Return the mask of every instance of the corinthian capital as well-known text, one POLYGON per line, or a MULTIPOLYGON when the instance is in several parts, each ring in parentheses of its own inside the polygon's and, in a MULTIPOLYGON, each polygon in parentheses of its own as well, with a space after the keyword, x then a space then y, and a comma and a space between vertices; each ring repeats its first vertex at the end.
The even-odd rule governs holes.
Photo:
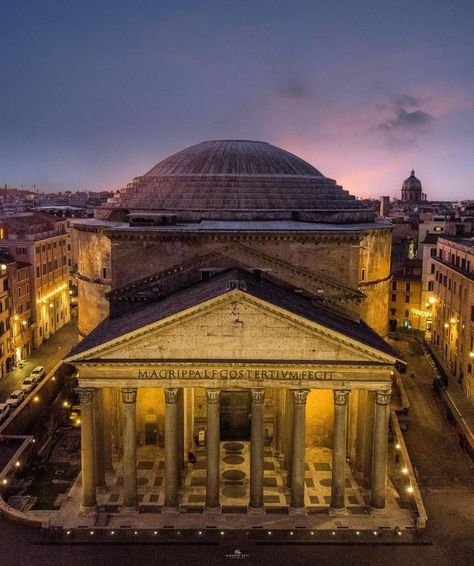
POLYGON ((135 388, 122 388, 121 391, 122 399, 123 403, 135 403, 136 401, 137 393, 137 389, 135 388))
POLYGON ((177 403, 178 399, 179 389, 177 388, 165 388, 165 398, 166 404, 173 404, 177 403))
POLYGON ((216 404, 220 402, 220 390, 218 389, 206 389, 206 395, 207 403, 210 404, 216 404))
POLYGON ((265 400, 265 389, 261 388, 257 388, 259 389, 252 389, 252 403, 254 403, 257 405, 261 405, 265 400))
POLYGON ((350 391, 346 390, 335 390, 333 391, 334 397, 334 403, 337 405, 345 405, 347 404, 350 391))
POLYGON ((294 403, 297 405, 304 405, 306 404, 307 396, 309 392, 310 391, 306 389, 296 390, 292 390, 293 392, 294 403))
POLYGON ((81 406, 82 405, 92 403, 95 393, 95 389, 93 388, 84 388, 80 387, 75 389, 76 392, 79 396, 81 406))
POLYGON ((391 390, 378 390, 380 391, 376 391, 376 394, 375 399, 377 404, 382 405, 388 405, 390 402, 391 394, 391 390))

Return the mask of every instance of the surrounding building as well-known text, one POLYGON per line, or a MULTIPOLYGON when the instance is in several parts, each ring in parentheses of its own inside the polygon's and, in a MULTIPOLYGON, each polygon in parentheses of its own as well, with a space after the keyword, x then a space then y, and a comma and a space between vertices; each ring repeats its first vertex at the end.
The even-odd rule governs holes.
POLYGON ((84 338, 66 361, 77 367, 81 410, 82 471, 82 514, 97 511, 97 488, 106 484, 105 471, 113 469, 123 477, 123 513, 137 508, 137 455, 143 449, 164 449, 165 487, 160 500, 164 512, 177 512, 182 501, 211 513, 240 504, 220 490, 220 441, 252 441, 248 507, 250 513, 264 512, 264 444, 281 463, 281 476, 291 491, 289 513, 305 513, 305 451, 326 450, 332 455, 330 513, 345 514, 346 462, 350 460, 352 472, 371 489, 370 511, 376 514, 386 507, 388 416, 393 371, 399 357, 382 338, 387 335, 390 270, 391 224, 376 220, 376 212, 298 157, 264 142, 218 141, 198 144, 167 158, 113 196, 95 212, 95 219, 74 221, 78 253, 79 329, 84 338), (205 439, 207 455, 205 496, 179 494, 180 477, 200 438, 205 439))
POLYGON ((13 365, 12 358, 12 349, 10 331, 10 280, 7 266, 5 262, 3 262, 3 258, 0 258, 0 343, 0 380, 6 375, 13 365))
MULTIPOLYGON (((20 286, 20 292, 26 296, 25 288, 29 287, 30 304, 32 321, 34 325, 34 347, 38 346, 53 334, 70 319, 69 300, 69 283, 68 246, 66 226, 67 220, 50 215, 33 213, 24 215, 4 218, 0 218, 0 248, 2 253, 10 256, 21 264, 28 263, 30 271, 29 282, 20 286)), ((23 312, 16 315, 21 316, 23 312)))
POLYGON ((15 261, 10 255, 0 255, 0 379, 29 356, 33 346, 33 325, 31 315, 30 264, 15 261))
POLYGON ((462 389, 468 398, 473 402, 474 390, 474 242, 472 237, 468 238, 446 236, 438 238, 437 244, 437 256, 431 259, 435 265, 435 291, 436 295, 435 314, 435 319, 432 337, 432 343, 433 351, 447 372, 462 389))
POLYGON ((390 320, 390 332, 422 332, 426 339, 430 340, 433 321, 433 312, 436 299, 434 294, 435 284, 435 264, 433 259, 437 253, 436 244, 439 236, 472 235, 473 218, 470 203, 429 202, 423 192, 420 180, 416 178, 413 170, 411 176, 403 182, 401 192, 402 199, 391 204, 387 202, 387 197, 382 197, 380 209, 381 215, 391 219, 393 226, 392 257, 391 258, 393 278, 389 304, 390 320))
POLYGON ((34 344, 34 326, 32 312, 32 300, 31 265, 20 261, 15 261, 11 263, 10 306, 11 315, 10 322, 12 345, 14 356, 14 363, 18 364, 28 358, 32 351, 34 344))
POLYGON ((392 269, 392 280, 389 306, 390 312, 389 324, 391 332, 396 332, 401 329, 405 331, 424 331, 426 327, 426 322, 425 311, 422 307, 422 264, 421 260, 413 259, 408 259, 399 263, 397 269, 392 269))

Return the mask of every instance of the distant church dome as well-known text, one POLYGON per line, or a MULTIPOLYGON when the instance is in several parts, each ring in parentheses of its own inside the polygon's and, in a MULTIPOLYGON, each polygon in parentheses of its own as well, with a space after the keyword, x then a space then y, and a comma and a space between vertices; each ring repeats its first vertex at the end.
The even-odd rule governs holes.
POLYGON ((401 192, 402 201, 410 203, 417 203, 425 200, 424 196, 422 192, 422 186, 421 181, 415 176, 415 172, 416 171, 412 170, 410 176, 403 181, 401 192))
POLYGON ((289 152, 265 142, 242 140, 218 140, 203 142, 187 148, 163 160, 143 175, 134 179, 126 188, 120 190, 100 208, 96 210, 96 217, 103 219, 117 219, 147 211, 171 219, 175 222, 197 222, 203 220, 295 220, 337 223, 356 223, 374 221, 374 212, 331 179, 326 177, 309 163, 289 152))

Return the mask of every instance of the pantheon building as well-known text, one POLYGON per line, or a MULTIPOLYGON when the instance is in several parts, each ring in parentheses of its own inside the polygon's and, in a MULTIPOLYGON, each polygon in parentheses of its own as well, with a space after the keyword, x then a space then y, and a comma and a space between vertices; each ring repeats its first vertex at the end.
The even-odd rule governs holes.
POLYGON ((397 355, 383 339, 387 332, 391 237, 390 225, 377 220, 375 212, 303 159, 268 143, 242 140, 205 141, 171 155, 134 180, 95 211, 95 218, 75 222, 78 251, 79 329, 83 338, 66 360, 76 368, 81 409, 81 514, 95 513, 103 492, 116 492, 117 513, 139 513, 153 500, 155 513, 176 514, 191 510, 208 514, 238 512, 259 515, 278 507, 280 513, 304 515, 313 501, 311 472, 326 471, 326 494, 317 503, 333 515, 347 515, 348 490, 354 480, 367 490, 366 513, 382 514, 386 505, 389 401, 397 355), (145 492, 141 478, 152 467, 156 475, 145 492))

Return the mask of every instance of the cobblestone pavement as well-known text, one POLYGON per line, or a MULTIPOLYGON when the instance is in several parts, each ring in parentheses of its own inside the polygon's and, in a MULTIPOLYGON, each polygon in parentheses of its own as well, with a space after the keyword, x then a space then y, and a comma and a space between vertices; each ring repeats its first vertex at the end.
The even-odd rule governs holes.
POLYGON ((22 382, 31 372, 36 366, 40 365, 45 367, 47 373, 63 358, 77 342, 78 338, 77 327, 77 319, 73 319, 39 347, 34 350, 22 368, 18 368, 11 372, 0 381, 0 402, 4 402, 9 396, 11 392, 17 389, 21 389, 22 382))

